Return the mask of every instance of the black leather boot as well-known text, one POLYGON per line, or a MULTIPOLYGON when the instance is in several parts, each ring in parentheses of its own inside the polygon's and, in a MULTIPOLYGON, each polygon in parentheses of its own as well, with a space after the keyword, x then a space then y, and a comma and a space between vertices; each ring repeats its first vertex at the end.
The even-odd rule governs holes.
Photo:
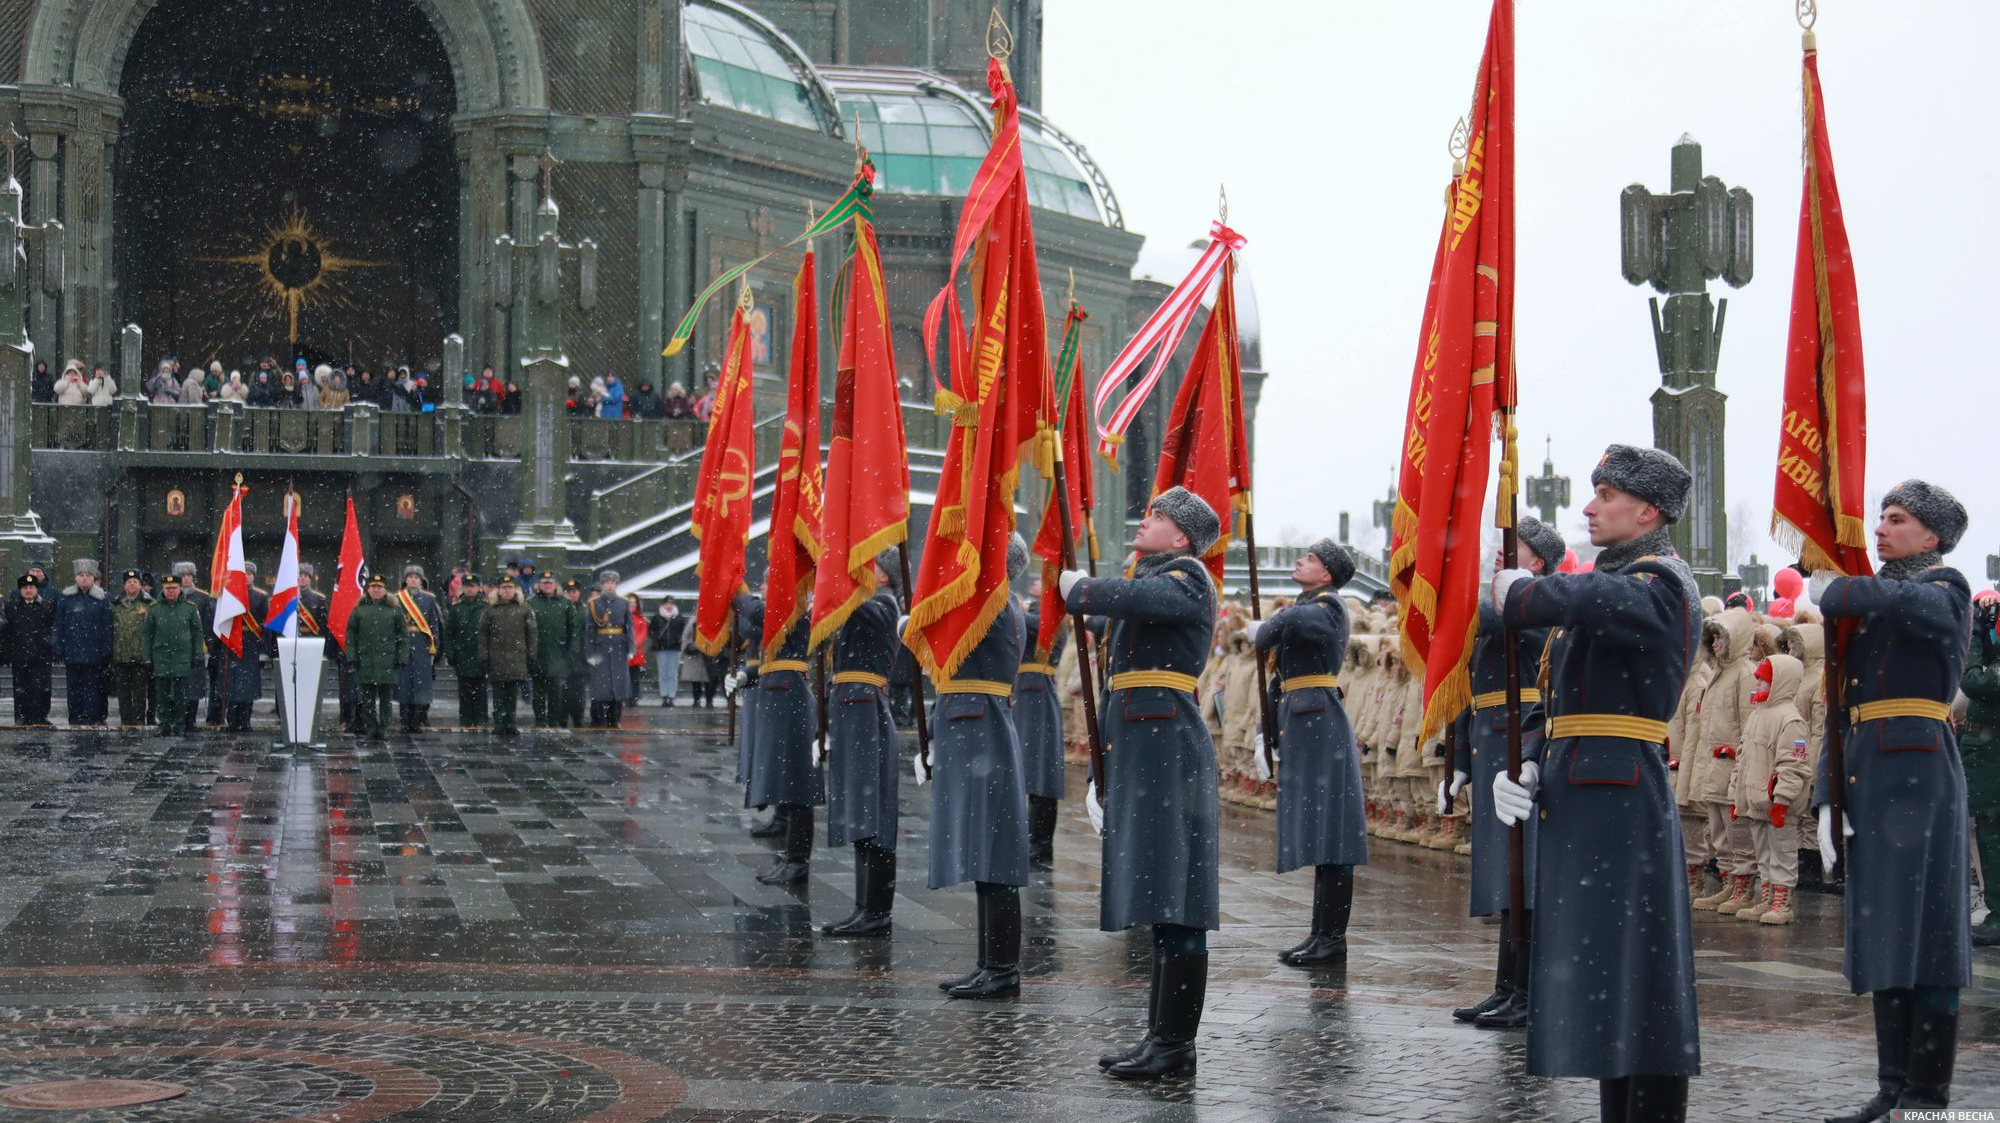
POLYGON ((1628 1123, 1631 1078, 1600 1079, 1600 1123, 1628 1123))
POLYGON ((795 805, 787 808, 785 844, 777 861, 770 869, 756 878, 759 883, 769 885, 793 884, 804 880, 808 877, 815 815, 811 806, 795 805))
POLYGON ((1316 866, 1313 935, 1304 945, 1281 954, 1280 961, 1293 967, 1315 967, 1344 962, 1347 957, 1346 931, 1351 913, 1353 880, 1353 866, 1329 865, 1316 866))
POLYGON ((1457 1020, 1470 1022, 1502 1004, 1508 996, 1507 982, 1513 957, 1513 935, 1508 910, 1501 910, 1500 915, 1500 926, 1494 990, 1482 1001, 1471 1006, 1453 1009, 1452 1017, 1457 1020))
POLYGON ((1053 839, 1058 817, 1058 805, 1056 800, 1046 797, 1029 795, 1030 825, 1030 862, 1033 869, 1053 869, 1053 839))
POLYGON ((892 932, 891 913, 895 879, 895 854, 879 847, 871 839, 856 843, 857 883, 855 912, 843 921, 824 927, 821 932, 829 937, 854 938, 885 936, 892 932))
POLYGON ((1153 1080, 1171 1077, 1190 1077, 1196 1073, 1196 1039, 1205 1003, 1208 954, 1160 951, 1156 953, 1164 960, 1157 984, 1159 995, 1155 1031, 1136 1057, 1111 1065, 1104 1071, 1120 1080, 1153 1080))
POLYGON ((1506 996, 1500 1004, 1473 1019, 1473 1025, 1483 1028, 1519 1028, 1526 1025, 1528 1016, 1528 994, 1529 954, 1532 944, 1532 912, 1523 915, 1523 939, 1510 942, 1510 958, 1503 984, 1506 996))
POLYGON ((1625 1123, 1685 1123, 1687 1116, 1688 1078, 1683 1076, 1659 1075, 1634 1075, 1626 1079, 1629 1095, 1625 1123))
POLYGON ((1931 1009, 1920 1001, 1914 1004, 1906 1066, 1907 1082, 1895 1105, 1897 1109, 1937 1111, 1948 1107, 1955 1060, 1959 1016, 1957 1010, 1931 1009))
POLYGON ((1163 953, 1156 949, 1153 957, 1151 979, 1148 996, 1147 1032, 1138 1043, 1125 1050, 1103 1055, 1098 1060, 1099 1066, 1107 1069, 1118 1063, 1129 1061, 1140 1055, 1153 1040, 1158 1021, 1158 1004, 1161 987, 1161 973, 1165 958, 1163 953))
POLYGON ((1021 943, 1021 914, 1018 887, 979 882, 979 907, 982 915, 981 940, 984 950, 984 965, 972 977, 946 990, 947 997, 965 999, 986 999, 1018 995, 1020 987, 1019 958, 1021 943))
POLYGON ((1911 1035, 1912 991, 1898 988, 1873 992, 1872 999, 1878 1055, 1878 1093, 1856 1112, 1827 1118, 1826 1123, 1870 1123, 1883 1117, 1896 1107, 1906 1085, 1911 1035))

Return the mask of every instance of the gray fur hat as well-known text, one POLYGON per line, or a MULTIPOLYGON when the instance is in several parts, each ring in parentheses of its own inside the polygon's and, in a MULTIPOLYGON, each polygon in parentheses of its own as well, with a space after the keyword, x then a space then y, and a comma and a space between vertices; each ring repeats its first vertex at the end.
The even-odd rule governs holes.
POLYGON ((408 564, 403 567, 402 576, 406 578, 413 574, 422 579, 427 581, 427 576, 422 566, 414 564, 408 564))
POLYGON ((300 575, 305 576, 317 577, 317 571, 316 567, 313 563, 305 562, 300 562, 298 567, 300 575))
POLYGON ((194 576, 197 571, 195 564, 191 561, 174 561, 171 570, 174 576, 194 576))
POLYGON ((1030 553, 1026 542, 1019 533, 1015 532, 1010 535, 1007 556, 1007 573, 1010 581, 1019 580, 1028 570, 1030 559, 1030 553))
POLYGON ((1670 523, 1677 521, 1685 514, 1691 488, 1691 475, 1678 459, 1663 450, 1618 444, 1609 446, 1590 477, 1593 486, 1605 485, 1632 495, 1658 508, 1670 523))
POLYGON ((1150 503, 1150 509, 1170 520, 1189 539, 1189 553, 1196 558, 1205 557, 1221 534, 1221 525, 1218 515, 1202 498, 1183 487, 1175 486, 1155 496, 1150 503))
POLYGON ((1330 538, 1323 537, 1307 548, 1323 565, 1331 577, 1331 586, 1336 589, 1343 588, 1355 573, 1355 564, 1352 556, 1346 548, 1330 538))
POLYGON ((1949 553, 1954 550, 1968 526, 1968 514, 1963 505, 1948 491, 1920 480, 1910 479, 1897 484, 1882 498, 1882 507, 1897 506, 1907 511, 1939 538, 1939 553, 1949 553))
POLYGON ((102 576, 99 563, 96 559, 81 558, 73 560, 73 573, 79 575, 87 573, 95 578, 102 576))
POLYGON ((1531 516, 1522 516, 1517 520, 1516 529, 1520 541, 1528 545, 1535 555, 1544 562, 1544 573, 1554 574, 1565 559, 1567 547, 1560 534, 1552 527, 1531 516))
POLYGON ((902 592, 902 579, 899 552, 897 548, 892 547, 879 553, 874 560, 874 564, 887 580, 889 588, 900 596, 902 592))
POLYGON ((255 562, 246 560, 244 563, 244 570, 248 576, 255 577, 259 571, 255 562))
POLYGON ((600 585, 607 581, 618 583, 621 579, 620 575, 616 570, 606 569, 599 572, 596 579, 597 583, 600 585))

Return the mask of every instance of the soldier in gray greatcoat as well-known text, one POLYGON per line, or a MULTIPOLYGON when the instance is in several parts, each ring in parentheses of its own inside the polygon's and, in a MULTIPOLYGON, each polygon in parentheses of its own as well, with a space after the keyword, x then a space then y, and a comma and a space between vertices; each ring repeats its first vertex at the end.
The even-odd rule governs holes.
POLYGON ((835 937, 888 936, 895 890, 900 766, 897 734, 888 702, 887 685, 899 643, 899 603, 892 589, 896 560, 892 553, 875 562, 876 592, 861 604, 834 635, 833 670, 828 719, 828 846, 854 845, 856 874, 855 911, 846 919, 821 927, 822 934, 835 937))
POLYGON ((621 723, 623 703, 633 697, 629 660, 635 645, 631 606, 616 590, 621 575, 611 569, 598 574, 599 589, 585 603, 585 658, 589 665, 590 723, 593 727, 612 727, 621 723))
MULTIPOLYGON (((1453 1018, 1487 1028, 1517 1028, 1526 1024, 1532 937, 1532 907, 1523 911, 1521 940, 1515 939, 1511 915, 1510 831, 1495 818, 1491 792, 1494 778, 1506 769, 1508 718, 1506 695, 1506 631, 1492 602, 1481 600, 1479 630, 1470 659, 1472 705, 1457 719, 1452 776, 1440 784, 1440 815, 1464 791, 1469 799, 1471 859, 1470 916, 1501 915, 1495 990, 1478 1004, 1453 1010, 1453 1018)), ((1548 630, 1537 628, 1514 632, 1520 670, 1524 759, 1533 754, 1524 746, 1539 735, 1542 718, 1538 682, 1548 630)), ((1517 520, 1517 551, 1514 559, 1499 558, 1495 568, 1518 568, 1536 575, 1554 573, 1566 554, 1566 544, 1553 528, 1525 515, 1517 520)), ((1534 861, 1538 820, 1532 817, 1525 822, 1524 855, 1525 901, 1533 903, 1536 883, 1534 861)))
MULTIPOLYGON (((742 663, 724 676, 724 692, 736 708, 737 756, 736 782, 746 786, 750 783, 757 675, 762 663, 763 598, 755 592, 741 591, 731 600, 732 630, 722 654, 726 666, 737 664, 736 651, 742 652, 742 663)), ((766 824, 751 830, 752 837, 782 837, 784 830, 781 812, 766 824)))
POLYGON ((1121 1080, 1193 1075, 1196 1065, 1195 1041, 1205 1001, 1208 961, 1206 932, 1219 927, 1219 793, 1214 747, 1199 711, 1195 686, 1211 647, 1218 595, 1201 560, 1222 532, 1217 514, 1201 498, 1177 486, 1155 496, 1133 539, 1139 557, 1129 579, 1094 579, 1079 571, 1064 571, 1060 587, 1069 612, 1110 619, 1105 645, 1109 685, 1104 708, 1110 751, 1105 754, 1100 929, 1113 932, 1144 924, 1152 927, 1154 950, 1149 1032, 1136 1047, 1099 1058, 1099 1064, 1121 1080))
MULTIPOLYGON (((1021 917, 1019 889, 1028 879, 1028 812, 1019 740, 1007 702, 1013 690, 1023 644, 1023 616, 1011 597, 952 676, 934 681, 939 695, 932 711, 933 744, 932 826, 928 886, 935 890, 973 881, 977 897, 979 964, 971 974, 939 983, 947 996, 974 1000, 1018 994, 1021 917)), ((1016 533, 1010 541, 1007 561, 1010 581, 1025 573, 1029 558, 1025 542, 1016 533)))
POLYGON ((1837 578, 1829 571, 1814 573, 1814 597, 1832 633, 1840 620, 1857 624, 1845 645, 1845 709, 1828 714, 1828 742, 1844 726, 1843 777, 1832 773, 1832 754, 1822 750, 1813 803, 1818 819, 1822 861, 1832 867, 1836 818, 1845 821, 1845 970, 1853 994, 1871 993, 1878 1055, 1878 1093, 1861 1110, 1836 1118, 1843 1123, 1867 1123, 1895 1111, 1941 1111, 1948 1106, 1955 1059, 1960 990, 1971 984, 1968 794, 1949 709, 1965 669, 1971 625, 1971 590, 1963 574, 1941 562, 1967 529, 1966 510, 1948 491, 1918 480, 1908 480, 1884 495, 1874 540, 1881 565, 1877 576, 1837 578), (1839 783, 1844 805, 1838 814, 1828 809, 1829 789, 1839 783))
POLYGON ((406 661, 399 667, 395 695, 400 711, 402 732, 415 733, 428 723, 428 712, 433 700, 435 663, 444 629, 444 616, 436 598, 427 590, 424 570, 418 565, 406 565, 403 572, 403 587, 395 598, 406 615, 408 628, 406 661))
POLYGON ((1691 572, 1673 551, 1668 525, 1685 511, 1692 478, 1678 460, 1659 450, 1613 444, 1592 474, 1594 496, 1584 509, 1593 543, 1602 548, 1592 573, 1536 576, 1516 567, 1496 572, 1492 594, 1507 627, 1558 629, 1548 655, 1545 738, 1521 766, 1518 783, 1502 771, 1492 784, 1496 815, 1506 825, 1539 815, 1526 1063, 1530 1075, 1599 1079, 1601 1118, 1635 1123, 1685 1119, 1689 1078, 1701 1071, 1690 907, 1680 817, 1665 754, 1667 729, 1699 647, 1703 613, 1691 572))
MULTIPOLYGON (((778 810, 772 822, 784 821, 783 847, 773 866, 757 876, 760 884, 792 884, 806 879, 813 847, 814 808, 827 802, 824 770, 813 760, 817 717, 816 699, 808 675, 809 616, 802 615, 775 645, 765 642, 751 706, 755 718, 748 723, 750 756, 745 806, 773 805, 778 810)), ((762 600, 747 606, 739 595, 739 612, 754 610, 761 634, 774 624, 764 614, 762 600)))
POLYGON ((1302 589, 1295 603, 1262 622, 1249 624, 1248 635, 1259 653, 1277 651, 1278 724, 1283 761, 1277 776, 1277 870, 1281 875, 1307 865, 1314 868, 1314 899, 1309 938, 1278 957, 1289 966, 1312 967, 1346 960, 1346 933, 1352 905, 1354 866, 1368 862, 1365 804, 1356 742, 1336 683, 1351 631, 1345 602, 1338 592, 1354 575, 1354 560, 1340 544, 1322 537, 1296 560, 1292 575, 1302 589))
POLYGON ((220 653, 219 692, 225 704, 226 731, 246 732, 251 726, 253 706, 264 696, 263 662, 275 653, 275 639, 262 626, 268 610, 269 593, 257 584, 258 572, 255 563, 245 561, 244 566, 249 582, 247 611, 239 617, 242 655, 234 655, 223 645, 220 653))
POLYGON ((1054 834, 1066 779, 1063 753, 1062 702, 1055 685, 1055 667, 1062 657, 1067 640, 1067 622, 1057 630, 1048 652, 1035 650, 1041 619, 1043 586, 1038 579, 1030 584, 1024 615, 1024 642, 1028 650, 1018 672, 1012 710, 1021 745, 1030 817, 1030 861, 1036 868, 1052 868, 1054 834))

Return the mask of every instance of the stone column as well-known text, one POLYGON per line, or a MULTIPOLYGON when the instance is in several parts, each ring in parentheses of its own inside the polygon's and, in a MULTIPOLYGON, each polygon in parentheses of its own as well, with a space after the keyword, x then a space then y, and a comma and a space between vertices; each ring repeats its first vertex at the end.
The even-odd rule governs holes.
MULTIPOLYGON (((35 225, 60 218, 60 136, 54 132, 36 131, 30 134, 28 148, 27 221, 35 225)), ((41 267, 30 254, 30 275, 33 281, 29 288, 27 328, 30 338, 38 341, 50 359, 51 370, 58 370, 69 355, 92 361, 67 344, 63 333, 59 295, 47 292, 41 282, 41 267)))
POLYGON ((443 455, 456 461, 462 460, 464 449, 464 431, 469 410, 465 402, 463 379, 465 371, 465 340, 455 333, 446 336, 443 345, 443 356, 440 377, 444 384, 443 405, 441 411, 443 455))
POLYGON ((7 255, 0 265, 0 568, 0 575, 19 574, 27 557, 53 551, 53 541, 43 530, 31 507, 32 451, 30 435, 31 385, 34 351, 25 330, 26 289, 31 287, 21 241, 23 189, 13 173, 12 148, 7 154, 7 175, 0 187, 0 254, 7 255))

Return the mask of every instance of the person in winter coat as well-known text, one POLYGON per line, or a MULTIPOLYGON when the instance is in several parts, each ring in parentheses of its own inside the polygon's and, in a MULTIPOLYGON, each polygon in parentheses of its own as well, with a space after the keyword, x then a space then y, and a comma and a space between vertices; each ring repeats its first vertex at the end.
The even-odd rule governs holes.
POLYGON ((81 558, 74 563, 75 583, 64 590, 56 608, 55 629, 56 649, 65 667, 69 724, 73 726, 95 726, 104 724, 109 713, 105 685, 105 670, 113 655, 114 618, 108 595, 97 584, 100 574, 97 561, 81 558))
POLYGON ((218 392, 219 400, 240 405, 248 405, 249 387, 244 381, 240 371, 232 370, 218 392))
MULTIPOLYGON (((1703 644, 1669 723, 1667 750, 1669 770, 1673 776, 1676 802, 1681 814, 1683 834, 1687 841, 1685 859, 1690 899, 1697 899, 1705 895, 1705 866, 1709 856, 1706 838, 1707 822, 1705 805, 1691 800, 1700 727, 1699 708, 1702 696, 1716 675, 1719 666, 1712 645, 1703 644)), ((1725 873, 1721 882, 1725 887, 1729 884, 1725 873)))
POLYGON ((536 595, 528 602, 537 619, 537 647, 532 665, 532 712, 535 725, 542 728, 559 728, 570 725, 568 699, 572 664, 582 662, 582 652, 576 636, 581 607, 560 593, 555 575, 545 571, 538 575, 536 595))
MULTIPOLYGON (((602 382, 602 392, 597 395, 598 417, 609 419, 617 419, 625 416, 627 402, 623 383, 615 373, 606 375, 602 382)), ((597 390, 597 384, 593 382, 593 390, 597 390)))
MULTIPOLYGON (((1744 609, 1727 609, 1703 625, 1703 644, 1715 657, 1718 668, 1699 705, 1700 734, 1696 740, 1688 803, 1706 812, 1705 849, 1690 839, 1686 860, 1690 865, 1713 856, 1726 883, 1713 894, 1692 901, 1693 909, 1729 915, 1752 903, 1757 860, 1747 823, 1729 816, 1730 792, 1743 729, 1750 712, 1750 697, 1755 687, 1751 657, 1756 628, 1754 618, 1744 609)), ((1681 767, 1690 767, 1684 756, 1681 767)))
POLYGON ((631 415, 638 419, 661 419, 665 417, 665 402, 647 379, 640 382, 631 399, 631 415))
MULTIPOLYGON (((1809 760, 1812 773, 1816 774, 1824 736, 1827 713, 1824 654, 1824 629, 1813 612, 1801 611, 1784 631, 1780 641, 1782 651, 1800 660, 1803 666, 1802 681, 1794 702, 1806 723, 1809 760)), ((1800 885, 1810 886, 1822 883, 1823 873, 1818 847, 1816 817, 1806 799, 1792 809, 1791 817, 1798 823, 1796 833, 1800 849, 1800 885)))
POLYGON ((245 404, 252 408, 275 408, 278 403, 278 392, 271 380, 271 372, 267 369, 259 369, 256 373, 254 382, 250 387, 245 404))
POLYGON ((679 681, 690 687, 692 707, 712 708, 715 693, 726 670, 719 662, 701 653, 696 644, 695 628, 685 626, 680 646, 679 681), (719 669, 711 676, 710 667, 713 662, 719 669))
POLYGON ((481 621, 489 607, 476 575, 470 575, 452 598, 445 616, 439 656, 453 667, 457 682, 460 726, 471 729, 487 724, 488 697, 488 670, 481 654, 481 621))
POLYGON ((147 723, 152 700, 153 673, 150 666, 146 639, 149 616, 158 603, 144 592, 141 570, 127 570, 123 575, 122 594, 112 602, 113 628, 112 670, 122 727, 137 727, 147 723))
POLYGON ((355 607, 348 620, 344 652, 358 679, 361 693, 360 720, 364 736, 376 740, 385 740, 392 702, 401 667, 408 657, 406 637, 409 629, 404 609, 388 598, 386 584, 379 573, 370 576, 364 600, 355 607))
POLYGON ((176 376, 171 362, 163 361, 158 366, 154 375, 148 382, 147 391, 153 405, 181 405, 182 384, 176 376))
POLYGON ((55 384, 55 404, 66 406, 79 406, 91 404, 91 393, 81 363, 73 360, 65 368, 55 384))
POLYGON ((38 404, 51 404, 55 402, 56 376, 50 371, 47 361, 37 359, 31 375, 31 402, 38 404))
POLYGON ((647 640, 655 664, 662 707, 674 707, 678 693, 682 659, 681 652, 686 632, 687 619, 679 611, 672 597, 662 598, 650 625, 647 640))
POLYGON ((521 413, 523 403, 522 392, 517 382, 508 379, 504 385, 504 395, 500 400, 500 413, 507 415, 517 415, 521 413))
POLYGON ((90 396, 89 404, 96 407, 107 407, 111 405, 117 392, 117 383, 102 366, 94 368, 86 384, 90 396))
POLYGON ((324 363, 313 369, 312 376, 300 379, 300 407, 308 410, 321 408, 321 397, 333 373, 332 368, 324 363))
POLYGON ((627 660, 633 701, 635 705, 642 692, 645 666, 648 655, 650 624, 643 611, 642 603, 637 595, 628 593, 625 598, 630 606, 633 634, 632 652, 627 660))
POLYGON ((18 578, 16 594, 6 604, 4 624, 0 629, 0 651, 12 668, 13 693, 17 726, 47 726, 52 694, 51 665, 57 656, 55 636, 55 602, 41 594, 45 591, 44 578, 32 571, 18 578))
POLYGON ((204 672, 206 647, 200 611, 183 593, 181 576, 169 575, 161 584, 161 600, 146 614, 143 640, 146 662, 151 675, 160 736, 191 735, 193 730, 193 709, 189 699, 189 681, 204 672))
POLYGON ((187 405, 199 405, 205 402, 208 393, 206 388, 207 378, 206 372, 199 368, 194 368, 188 372, 180 387, 179 403, 187 405))
POLYGON ((669 387, 663 402, 663 417, 672 420, 694 420, 696 415, 693 400, 689 397, 683 384, 674 381, 669 387))
POLYGON ((590 392, 586 391, 579 377, 573 376, 567 380, 564 408, 567 415, 574 417, 588 417, 594 415, 594 402, 590 392))
POLYGON ((1736 917, 1779 926, 1794 920, 1792 896, 1797 886, 1797 822, 1789 817, 1794 805, 1805 801, 1809 793, 1811 771, 1805 723, 1795 704, 1803 673, 1803 663, 1789 655, 1775 654, 1758 663, 1752 677, 1761 685, 1752 695, 1753 708, 1742 734, 1739 759, 1732 780, 1731 814, 1749 825, 1758 862, 1759 893, 1754 903, 1739 907, 1736 917))
POLYGON ((519 586, 515 577, 509 573, 500 579, 495 602, 480 616, 477 654, 484 664, 492 691, 493 732, 505 736, 517 736, 516 709, 522 686, 529 678, 538 643, 537 617, 519 595, 519 586))
POLYGON ((343 373, 336 371, 329 375, 327 388, 320 393, 318 403, 320 410, 340 410, 345 408, 350 399, 347 381, 343 373))

